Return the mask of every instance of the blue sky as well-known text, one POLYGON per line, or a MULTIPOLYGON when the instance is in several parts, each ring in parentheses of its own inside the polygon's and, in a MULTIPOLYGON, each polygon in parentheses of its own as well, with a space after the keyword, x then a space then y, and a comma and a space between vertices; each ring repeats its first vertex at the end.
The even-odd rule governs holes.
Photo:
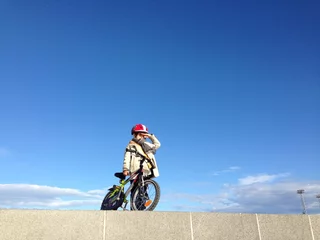
POLYGON ((159 139, 162 145, 156 155, 160 172, 159 182, 162 192, 158 211, 223 211, 295 213, 301 212, 301 205, 295 189, 305 188, 309 212, 320 212, 314 195, 320 192, 319 168, 320 146, 320 58, 319 3, 308 1, 299 2, 277 1, 220 1, 27 1, 5 1, 0 2, 0 164, 0 206, 5 207, 30 207, 98 209, 106 188, 117 182, 113 172, 121 171, 124 149, 130 138, 130 128, 137 123, 146 124, 159 139))

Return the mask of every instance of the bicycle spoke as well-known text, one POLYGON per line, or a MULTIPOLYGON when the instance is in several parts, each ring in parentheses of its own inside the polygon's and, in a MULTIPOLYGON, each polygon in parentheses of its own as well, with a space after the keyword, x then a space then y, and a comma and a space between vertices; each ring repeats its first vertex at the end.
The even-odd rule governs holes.
POLYGON ((133 201, 132 205, 134 210, 146 211, 150 211, 154 210, 159 201, 160 195, 160 188, 158 184, 155 181, 151 180, 146 180, 145 182, 145 186, 142 186, 138 188, 134 191, 133 201), (155 190, 155 194, 151 194, 154 192, 155 190), (151 190, 155 189, 154 190, 154 191, 151 190))

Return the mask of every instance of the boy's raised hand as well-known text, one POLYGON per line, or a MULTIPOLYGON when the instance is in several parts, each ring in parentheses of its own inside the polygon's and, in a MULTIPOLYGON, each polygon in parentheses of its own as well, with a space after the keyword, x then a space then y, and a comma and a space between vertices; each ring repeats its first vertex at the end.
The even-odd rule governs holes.
POLYGON ((145 137, 150 138, 151 134, 149 134, 145 133, 147 134, 142 134, 144 138, 145 137))

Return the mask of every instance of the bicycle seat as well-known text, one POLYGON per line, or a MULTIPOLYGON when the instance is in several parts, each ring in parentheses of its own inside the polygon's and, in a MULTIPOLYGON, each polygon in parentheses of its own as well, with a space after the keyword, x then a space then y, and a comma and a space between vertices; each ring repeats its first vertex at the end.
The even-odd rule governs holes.
POLYGON ((126 178, 124 174, 122 172, 118 172, 114 174, 114 176, 121 179, 122 180, 124 180, 126 178))

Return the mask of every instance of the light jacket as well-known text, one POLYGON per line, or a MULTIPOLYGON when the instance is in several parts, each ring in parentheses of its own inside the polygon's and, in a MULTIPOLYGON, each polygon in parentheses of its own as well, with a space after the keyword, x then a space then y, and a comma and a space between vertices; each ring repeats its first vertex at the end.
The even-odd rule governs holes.
MULTIPOLYGON (((154 178, 158 177, 159 176, 159 172, 157 164, 156 159, 153 153, 149 152, 150 153, 145 154, 140 145, 132 141, 130 141, 126 148, 124 155, 123 167, 123 171, 128 170, 131 174, 135 171, 139 169, 141 163, 138 161, 143 159, 140 155, 146 156, 147 159, 150 160, 153 166, 152 168, 149 167, 147 162, 146 160, 143 164, 143 171, 145 175, 149 175, 149 177, 154 178)), ((149 145, 149 146, 155 149, 159 149, 161 145, 159 141, 155 136, 156 135, 152 135, 151 134, 150 139, 153 143, 147 142, 145 143, 149 145)))

